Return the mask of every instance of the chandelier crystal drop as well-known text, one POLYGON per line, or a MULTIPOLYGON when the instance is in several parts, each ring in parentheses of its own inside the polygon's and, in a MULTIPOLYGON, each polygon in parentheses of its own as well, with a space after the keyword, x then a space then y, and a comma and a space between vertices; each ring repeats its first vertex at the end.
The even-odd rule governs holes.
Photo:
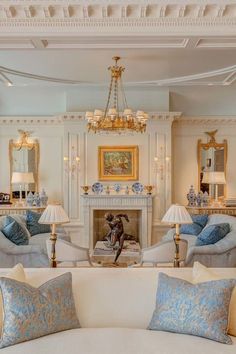
POLYGON ((104 111, 97 109, 93 112, 86 112, 86 118, 88 122, 88 131, 91 131, 95 133, 105 133, 109 134, 111 133, 122 134, 133 133, 131 132, 144 133, 146 130, 146 125, 148 118, 148 114, 140 110, 135 113, 128 107, 126 98, 122 82, 122 74, 126 68, 117 65, 118 60, 119 62, 120 57, 114 57, 112 58, 115 62, 115 64, 107 69, 111 72, 111 79, 109 89, 108 97, 106 107, 104 111), (123 106, 123 112, 120 111, 119 106, 120 101, 123 106), (111 104, 111 98, 113 94, 113 104, 111 104))

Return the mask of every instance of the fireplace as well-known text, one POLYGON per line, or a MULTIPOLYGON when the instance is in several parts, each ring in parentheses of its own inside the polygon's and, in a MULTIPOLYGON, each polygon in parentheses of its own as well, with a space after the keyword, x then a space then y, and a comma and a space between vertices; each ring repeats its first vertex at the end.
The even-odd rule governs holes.
POLYGON ((135 236, 137 240, 140 244, 141 248, 151 245, 152 208, 152 196, 146 195, 97 195, 83 195, 84 221, 85 228, 84 241, 84 245, 92 250, 95 246, 96 242, 103 239, 109 229, 105 222, 104 215, 106 212, 110 212, 114 215, 121 213, 127 214, 130 219, 128 224, 124 219, 124 228, 126 233, 135 236))
POLYGON ((132 235, 136 242, 139 242, 139 233, 141 229, 141 215, 142 211, 140 210, 118 210, 120 209, 114 210, 109 210, 105 209, 101 210, 97 210, 93 210, 93 224, 94 225, 93 232, 93 248, 98 240, 99 241, 100 241, 104 239, 104 237, 110 230, 109 226, 105 223, 104 215, 108 212, 114 215, 121 214, 127 214, 128 218, 129 218, 129 222, 127 222, 123 217, 122 219, 124 227, 124 230, 127 235, 131 237, 132 235))

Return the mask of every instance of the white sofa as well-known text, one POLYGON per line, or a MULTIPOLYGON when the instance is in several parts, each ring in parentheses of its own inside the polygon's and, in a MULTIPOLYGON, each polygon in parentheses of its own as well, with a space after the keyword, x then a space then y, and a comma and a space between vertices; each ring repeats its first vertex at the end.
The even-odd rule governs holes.
MULTIPOLYGON (((236 337, 232 337, 233 345, 222 344, 206 339, 189 335, 176 334, 167 332, 146 330, 151 318, 155 305, 155 299, 158 274, 161 270, 169 275, 191 280, 192 268, 158 268, 117 268, 67 268, 47 269, 26 269, 27 279, 31 285, 37 286, 58 275, 68 271, 72 273, 74 296, 79 319, 82 329, 76 329, 54 334, 6 348, 0 350, 2 354, 112 354, 236 354, 236 337)), ((236 277, 236 269, 226 268, 214 270, 227 278, 236 277)), ((0 269, 0 276, 6 275, 9 270, 0 269)))
MULTIPOLYGON (((13 243, 8 239, 4 235, 1 231, 0 232, 0 268, 12 267, 18 263, 20 263, 25 267, 49 267, 49 260, 47 252, 46 240, 50 238, 50 233, 43 233, 31 236, 28 230, 29 244, 27 245, 17 245, 13 243)), ((10 215, 26 229, 26 216, 18 214, 13 214, 15 215, 10 215)), ((57 228, 57 235, 59 239, 61 238, 67 241, 70 241, 70 237, 66 234, 63 228, 57 228)), ((2 229, 5 223, 6 216, 0 216, 0 230, 2 229)))
MULTIPOLYGON (((188 241, 188 248, 185 262, 185 266, 191 267, 196 260, 208 267, 236 267, 236 217, 226 215, 218 214, 213 214, 209 216, 208 221, 205 227, 215 224, 224 223, 229 223, 230 227, 230 231, 224 238, 217 242, 218 243, 202 246, 195 246, 196 236, 185 234, 180 235, 181 239, 188 241)), ((162 240, 167 241, 173 240, 173 236, 175 232, 175 229, 170 229, 167 233, 162 240)))

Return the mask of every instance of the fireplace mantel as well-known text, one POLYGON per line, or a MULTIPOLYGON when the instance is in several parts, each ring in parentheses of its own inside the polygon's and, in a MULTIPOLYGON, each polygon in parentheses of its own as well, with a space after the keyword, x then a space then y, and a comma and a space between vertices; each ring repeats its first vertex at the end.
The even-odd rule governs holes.
POLYGON ((152 214, 152 195, 132 194, 131 195, 113 194, 108 195, 98 194, 99 195, 93 194, 95 195, 82 195, 83 201, 84 214, 85 236, 85 242, 87 246, 91 249, 93 249, 93 244, 94 210, 141 210, 141 222, 140 239, 141 247, 143 248, 151 245, 152 214))

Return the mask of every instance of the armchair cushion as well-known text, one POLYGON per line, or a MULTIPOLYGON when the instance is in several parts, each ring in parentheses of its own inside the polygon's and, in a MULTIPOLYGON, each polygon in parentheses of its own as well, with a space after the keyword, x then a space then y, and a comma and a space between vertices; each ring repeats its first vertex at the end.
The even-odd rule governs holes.
POLYGON ((26 221, 27 227, 31 235, 32 236, 43 233, 49 233, 50 231, 50 225, 40 224, 38 222, 41 216, 41 214, 30 210, 27 210, 26 217, 26 221))
POLYGON ((28 235, 25 230, 21 225, 20 223, 19 223, 10 216, 7 216, 5 225, 2 229, 2 232, 5 236, 7 238, 12 242, 17 245, 27 245, 29 242, 28 235))
POLYGON ((156 308, 148 328, 154 330, 167 331, 177 333, 188 334, 203 337, 227 344, 232 344, 231 338, 226 334, 228 322, 228 314, 231 295, 236 282, 234 279, 219 280, 197 284, 195 285, 187 281, 169 276, 163 273, 159 273, 159 278, 156 299, 156 308))
POLYGON ((201 246, 205 245, 214 244, 216 243, 227 235, 230 231, 230 227, 228 223, 222 223, 220 224, 210 225, 203 229, 201 233, 198 236, 196 242, 196 246, 201 246))

